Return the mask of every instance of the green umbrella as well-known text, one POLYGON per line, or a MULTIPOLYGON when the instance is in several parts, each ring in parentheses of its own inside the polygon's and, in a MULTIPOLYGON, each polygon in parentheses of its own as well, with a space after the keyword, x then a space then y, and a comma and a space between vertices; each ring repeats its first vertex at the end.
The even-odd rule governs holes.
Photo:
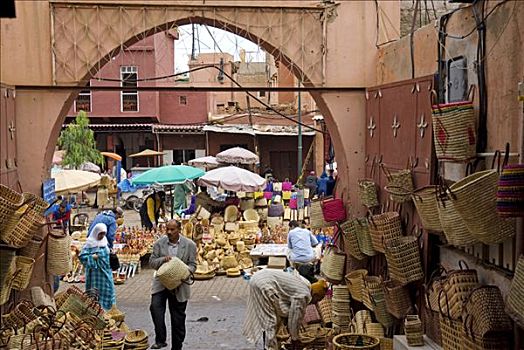
POLYGON ((173 184, 182 183, 188 180, 191 180, 202 176, 206 173, 198 168, 182 165, 168 165, 149 170, 138 176, 132 180, 133 185, 162 184, 173 184))

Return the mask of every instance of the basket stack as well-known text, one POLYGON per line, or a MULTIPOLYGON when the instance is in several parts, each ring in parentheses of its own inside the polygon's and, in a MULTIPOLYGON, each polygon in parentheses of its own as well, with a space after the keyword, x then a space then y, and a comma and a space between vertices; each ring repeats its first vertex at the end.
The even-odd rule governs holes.
POLYGON ((423 330, 422 323, 418 315, 407 315, 404 321, 404 327, 405 333, 407 340, 409 346, 424 346, 423 334, 423 330))
POLYGON ((345 285, 334 285, 333 288, 332 306, 333 322, 333 328, 339 332, 345 332, 349 331, 349 327, 351 322, 351 318, 350 297, 348 289, 345 285))

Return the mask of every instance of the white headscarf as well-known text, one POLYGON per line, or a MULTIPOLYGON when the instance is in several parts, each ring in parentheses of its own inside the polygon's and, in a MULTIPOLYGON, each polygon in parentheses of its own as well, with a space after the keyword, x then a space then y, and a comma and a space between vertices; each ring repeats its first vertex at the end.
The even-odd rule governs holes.
POLYGON ((102 232, 106 233, 107 235, 107 227, 106 225, 102 223, 98 223, 92 229, 90 234, 85 243, 84 248, 102 247, 107 247, 108 245, 108 241, 105 234, 101 240, 98 240, 98 234, 102 232))

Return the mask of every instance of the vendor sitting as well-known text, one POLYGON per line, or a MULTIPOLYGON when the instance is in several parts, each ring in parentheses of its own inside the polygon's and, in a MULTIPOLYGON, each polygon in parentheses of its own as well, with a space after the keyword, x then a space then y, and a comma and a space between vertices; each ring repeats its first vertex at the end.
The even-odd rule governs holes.
POLYGON ((287 243, 289 250, 288 258, 292 265, 296 266, 302 264, 312 263, 316 258, 316 254, 314 249, 319 243, 315 236, 307 229, 302 227, 298 221, 292 220, 289 224, 290 230, 287 237, 287 243))
POLYGON ((306 308, 309 303, 316 303, 324 297, 327 287, 323 280, 313 283, 317 279, 311 274, 307 279, 303 277, 295 270, 288 272, 280 270, 265 269, 254 274, 249 283, 250 289, 248 300, 246 317, 243 330, 243 334, 249 342, 256 343, 262 336, 265 344, 263 349, 277 349, 276 332, 287 318, 287 326, 292 342, 292 348, 302 348, 299 339, 299 328, 302 323, 306 308))
POLYGON ((54 205, 52 212, 52 218, 54 222, 62 226, 63 228, 67 229, 69 224, 71 211, 72 207, 68 202, 66 199, 63 199, 60 204, 61 205, 54 205))

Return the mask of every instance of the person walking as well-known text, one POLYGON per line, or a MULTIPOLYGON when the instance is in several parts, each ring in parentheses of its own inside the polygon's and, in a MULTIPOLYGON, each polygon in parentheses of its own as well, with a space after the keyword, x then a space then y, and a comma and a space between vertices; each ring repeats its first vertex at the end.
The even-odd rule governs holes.
POLYGON ((98 223, 92 229, 79 255, 79 259, 85 268, 85 283, 86 290, 95 289, 98 291, 98 301, 104 310, 109 310, 116 302, 116 296, 112 273, 109 260, 110 251, 108 245, 107 233, 108 229, 106 225, 102 223, 98 223))
POLYGON ((141 225, 146 228, 150 230, 158 225, 158 219, 162 216, 166 216, 165 201, 165 197, 166 195, 164 191, 155 191, 146 198, 139 211, 141 220, 141 225))
POLYGON ((290 261, 294 266, 302 264, 307 264, 313 262, 316 257, 314 249, 319 243, 315 236, 308 230, 304 227, 302 227, 298 221, 292 220, 289 224, 290 230, 287 237, 287 243, 289 250, 289 255, 288 257, 290 261))
POLYGON ((317 187, 317 193, 319 197, 322 197, 327 195, 327 187, 328 177, 325 171, 324 171, 318 180, 317 187))
MULTIPOLYGON (((172 291, 166 289, 155 275, 152 285, 150 310, 155 330, 155 344, 152 345, 151 349, 159 349, 167 347, 167 332, 165 323, 166 303, 169 302, 169 307, 171 322, 172 350, 181 350, 184 342, 186 331, 185 323, 187 302, 190 296, 190 285, 183 283, 172 291)), ((192 240, 180 235, 181 227, 181 223, 175 220, 171 220, 167 223, 166 230, 166 235, 155 242, 149 262, 150 266, 156 270, 166 262, 170 261, 172 257, 177 257, 187 265, 192 273, 196 270, 196 245, 192 240)))
POLYGON ((88 236, 91 234, 95 226, 100 223, 101 223, 107 226, 106 237, 108 242, 108 246, 110 250, 112 249, 117 229, 117 227, 123 224, 123 217, 124 213, 121 207, 117 207, 117 208, 110 210, 103 211, 96 215, 94 219, 90 225, 88 229, 88 236))
POLYGON ((309 175, 307 176, 305 184, 305 187, 309 189, 309 199, 312 199, 316 193, 317 191, 317 181, 318 181, 315 171, 311 171, 309 175))
POLYGON ((300 275, 296 270, 288 271, 265 269, 255 273, 249 282, 249 292, 246 315, 243 330, 243 334, 249 342, 255 343, 263 337, 264 349, 277 349, 277 343, 276 334, 280 326, 287 320, 287 326, 292 342, 292 349, 303 349, 299 339, 299 329, 302 323, 306 308, 309 303, 316 303, 324 297, 327 287, 325 281, 321 280, 313 283, 309 281, 316 281, 312 275, 307 279, 300 275))

